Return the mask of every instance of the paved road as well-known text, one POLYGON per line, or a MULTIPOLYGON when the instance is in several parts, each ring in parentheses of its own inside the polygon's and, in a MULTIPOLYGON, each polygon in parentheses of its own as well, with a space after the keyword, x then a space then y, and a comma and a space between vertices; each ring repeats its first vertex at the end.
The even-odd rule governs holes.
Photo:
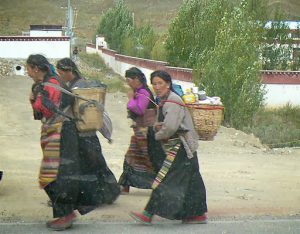
MULTIPOLYGON (((84 222, 76 222, 72 229, 62 232, 65 233, 70 233, 74 234, 79 233, 91 234, 95 233, 100 234, 116 234, 114 233, 123 234, 170 234, 192 234, 196 233, 214 234, 275 234, 300 234, 300 218, 290 218, 288 219, 270 219, 248 220, 241 220, 211 221, 207 224, 194 225, 184 225, 179 222, 170 221, 170 222, 157 223, 150 226, 146 226, 134 223, 122 222, 115 223, 103 222, 92 223, 84 222)), ((0 223, 0 234, 33 234, 56 233, 46 229, 45 224, 41 223, 0 223)))

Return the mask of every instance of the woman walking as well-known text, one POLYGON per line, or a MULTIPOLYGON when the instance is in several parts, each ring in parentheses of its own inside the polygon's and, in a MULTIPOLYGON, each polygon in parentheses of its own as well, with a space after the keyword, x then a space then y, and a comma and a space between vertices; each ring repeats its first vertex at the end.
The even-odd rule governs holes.
POLYGON ((89 179, 85 180, 82 174, 82 167, 79 155, 78 133, 73 118, 71 109, 74 101, 73 97, 63 93, 55 87, 68 88, 59 79, 53 67, 43 55, 36 54, 29 56, 26 62, 28 74, 34 82, 30 96, 30 100, 34 113, 34 118, 42 121, 41 138, 41 146, 43 154, 39 177, 39 181, 40 187, 44 189, 50 199, 53 210, 53 215, 55 219, 47 222, 47 227, 53 230, 59 231, 71 228, 76 216, 76 210, 82 215, 87 213, 93 209, 99 203, 98 193, 93 195, 83 192, 82 186, 83 182, 87 187, 91 187, 95 185, 94 180, 89 179))
POLYGON ((122 187, 122 193, 129 193, 130 186, 131 187, 146 189, 150 189, 155 175, 154 171, 155 167, 153 160, 150 156, 148 149, 149 149, 149 144, 155 144, 154 139, 153 125, 156 114, 156 109, 153 96, 148 87, 145 75, 142 71, 135 67, 126 70, 125 76, 128 84, 131 88, 131 90, 128 94, 129 101, 127 104, 128 116, 132 121, 133 136, 131 138, 130 144, 123 163, 123 172, 119 179, 119 183, 122 187))
POLYGON ((172 80, 170 75, 164 71, 156 71, 151 74, 151 82, 154 90, 160 101, 158 122, 154 125, 155 133, 155 139, 161 142, 162 149, 157 148, 156 155, 163 155, 165 159, 152 185, 152 193, 143 213, 131 212, 130 214, 135 220, 144 224, 150 224, 154 214, 169 219, 182 220, 183 223, 207 223, 207 218, 206 214, 207 210, 205 186, 200 173, 197 155, 198 141, 198 136, 196 132, 190 115, 181 98, 172 90, 172 80))
MULTIPOLYGON (((102 152, 102 148, 99 139, 96 134, 96 130, 92 131, 78 132, 79 138, 79 154, 81 174, 87 179, 80 184, 80 191, 83 196, 79 196, 79 200, 86 205, 86 209, 90 210, 94 209, 99 205, 104 203, 109 204, 113 203, 117 198, 120 193, 120 188, 114 175, 108 166, 102 152)), ((69 89, 71 90, 75 88, 85 88, 87 83, 85 79, 81 74, 76 64, 69 58, 65 58, 58 61, 56 67, 61 79, 67 84, 69 89)), ((110 135, 106 136, 104 137, 110 138, 110 135)), ((103 133, 101 129, 98 130, 103 133)))
POLYGON ((52 202, 53 214, 55 220, 47 222, 47 227, 54 230, 63 230, 71 227, 76 215, 74 211, 77 209, 77 200, 79 192, 79 175, 80 171, 78 153, 78 141, 75 123, 66 117, 61 110, 69 109, 72 104, 73 100, 54 88, 49 86, 43 86, 43 82, 48 82, 55 85, 62 86, 57 76, 53 71, 51 65, 45 57, 39 54, 28 56, 27 63, 27 69, 28 75, 32 78, 34 82, 30 96, 30 100, 34 113, 34 118, 42 121, 41 134, 41 146, 43 153, 43 157, 40 170, 39 179, 40 187, 44 189, 52 202))

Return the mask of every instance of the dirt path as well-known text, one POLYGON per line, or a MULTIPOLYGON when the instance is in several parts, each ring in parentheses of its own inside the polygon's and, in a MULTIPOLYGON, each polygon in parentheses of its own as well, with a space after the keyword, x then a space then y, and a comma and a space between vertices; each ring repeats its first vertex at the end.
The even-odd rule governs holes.
MULTIPOLYGON (((233 218, 241 218, 259 216, 300 216, 300 149, 268 150, 254 137, 233 129, 221 128, 214 141, 207 142, 201 141, 199 150, 201 170, 207 189, 209 216, 216 219, 233 218)), ((32 115, 28 100, 28 95, 31 84, 31 78, 20 76, 0 78, 0 144, 1 148, 0 163, 0 170, 4 171, 3 179, 0 183, 0 222, 19 221, 32 222, 30 221, 44 222, 52 217, 52 211, 46 204, 48 199, 44 191, 38 188, 37 178, 41 156, 39 141, 40 122, 32 120, 32 115)), ((100 139, 107 162, 118 179, 122 171, 123 156, 127 149, 131 133, 126 116, 125 106, 127 101, 124 93, 107 94, 106 105, 114 124, 113 144, 109 145, 101 135, 100 139)), ((127 213, 131 210, 141 210, 147 202, 150 191, 144 190, 132 189, 130 195, 121 195, 114 205, 102 207, 79 219, 83 220, 126 221, 131 220, 127 213)))

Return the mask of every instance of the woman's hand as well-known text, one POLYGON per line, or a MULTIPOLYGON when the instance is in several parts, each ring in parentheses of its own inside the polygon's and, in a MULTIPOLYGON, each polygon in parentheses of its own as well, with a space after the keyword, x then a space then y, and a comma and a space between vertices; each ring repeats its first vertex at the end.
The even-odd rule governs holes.
POLYGON ((135 94, 133 90, 132 90, 128 92, 127 95, 129 99, 129 100, 133 98, 134 98, 135 94))
POLYGON ((30 103, 34 103, 35 99, 33 94, 32 91, 29 95, 29 99, 30 103))
POLYGON ((162 127, 162 124, 164 123, 160 122, 156 122, 154 125, 154 129, 157 133, 162 127))

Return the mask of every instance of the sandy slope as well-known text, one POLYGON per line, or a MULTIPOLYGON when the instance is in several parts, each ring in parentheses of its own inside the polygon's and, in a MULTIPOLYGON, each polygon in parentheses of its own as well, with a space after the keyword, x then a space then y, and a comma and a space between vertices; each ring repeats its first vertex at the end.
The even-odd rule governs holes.
MULTIPOLYGON (((208 142, 200 141, 201 146, 198 152, 201 170, 207 189, 209 216, 217 219, 262 216, 288 216, 295 215, 300 216, 300 150, 292 149, 276 150, 268 150, 254 137, 233 129, 221 128, 214 141, 208 142)), ((4 176, 0 184, 0 222, 15 221, 43 222, 52 217, 52 211, 46 204, 48 199, 43 190, 38 189, 37 177, 41 156, 39 141, 39 134, 40 122, 32 120, 32 114, 28 99, 31 82, 30 78, 19 76, 0 78, 0 144, 1 148, 0 161, 0 170, 4 170, 4 176)), ((99 136, 107 162, 117 178, 121 175, 123 156, 127 149, 131 133, 126 116, 126 95, 119 93, 107 94, 106 105, 114 124, 113 144, 109 145, 103 137, 99 136)), ((132 189, 130 195, 123 195, 112 205, 102 207, 79 219, 91 221, 101 220, 108 221, 126 221, 131 220, 127 213, 131 210, 141 210, 147 202, 150 191, 146 190, 132 189)))

